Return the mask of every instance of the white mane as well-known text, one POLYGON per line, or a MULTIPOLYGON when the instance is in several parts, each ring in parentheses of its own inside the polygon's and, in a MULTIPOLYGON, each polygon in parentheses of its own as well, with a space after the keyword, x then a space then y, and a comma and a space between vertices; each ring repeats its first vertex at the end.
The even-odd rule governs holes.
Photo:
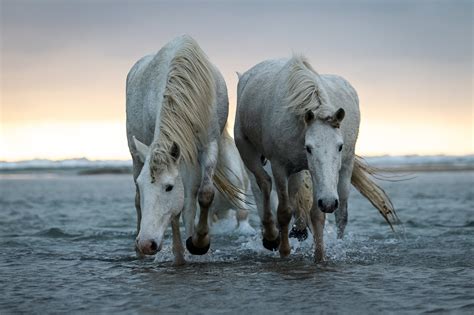
POLYGON ((151 146, 153 156, 149 163, 153 174, 157 170, 170 164, 172 157, 170 153, 175 142, 180 150, 180 155, 184 162, 193 165, 197 163, 198 147, 206 141, 215 99, 215 83, 210 62, 195 40, 188 36, 182 36, 178 47, 169 65, 167 79, 161 108, 160 119, 157 125, 159 132, 151 146))
POLYGON ((287 100, 288 102, 287 107, 298 116, 302 117, 309 111, 313 111, 320 119, 326 119, 334 113, 334 109, 329 105, 327 97, 325 93, 318 84, 319 79, 319 75, 312 67, 307 59, 303 56, 294 56, 288 61, 289 73, 287 79, 287 100))

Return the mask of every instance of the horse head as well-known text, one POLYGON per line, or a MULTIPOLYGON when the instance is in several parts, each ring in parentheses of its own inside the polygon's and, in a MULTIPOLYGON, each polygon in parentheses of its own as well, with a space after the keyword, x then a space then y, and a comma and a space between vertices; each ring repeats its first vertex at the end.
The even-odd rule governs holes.
POLYGON ((306 126, 305 141, 305 147, 308 164, 308 167, 311 173, 313 182, 313 200, 317 203, 318 207, 322 212, 331 213, 337 209, 339 204, 339 198, 337 189, 342 158, 343 146, 343 138, 340 128, 340 124, 345 115, 344 109, 340 108, 334 112, 327 109, 316 113, 312 110, 307 111, 304 118, 306 126))
POLYGON ((139 141, 134 136, 134 141, 137 154, 144 165, 136 181, 139 189, 140 195, 141 218, 140 229, 136 241, 137 247, 140 252, 146 255, 153 255, 161 250, 164 233, 173 216, 180 214, 184 204, 184 190, 181 176, 179 171, 180 149, 174 142, 170 149, 165 151, 145 145, 139 141))

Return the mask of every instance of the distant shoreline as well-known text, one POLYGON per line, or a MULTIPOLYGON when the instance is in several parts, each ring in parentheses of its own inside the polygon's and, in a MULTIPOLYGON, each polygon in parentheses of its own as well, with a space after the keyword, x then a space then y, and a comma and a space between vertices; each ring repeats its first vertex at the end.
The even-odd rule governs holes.
POLYGON ((383 172, 393 173, 408 172, 442 172, 465 171, 474 171, 474 166, 468 166, 446 165, 405 165, 401 166, 376 166, 375 168, 383 172))
MULTIPOLYGON (((99 160, 95 161, 84 158, 77 159, 55 160, 48 160, 40 159, 12 162, 0 161, 0 174, 49 174, 82 175, 95 175, 132 174, 132 160, 99 160)), ((403 173, 426 172, 467 172, 474 171, 474 154, 462 156, 447 156, 443 155, 429 156, 410 155, 404 156, 385 156, 363 157, 363 161, 373 168, 381 173, 403 173)))
MULTIPOLYGON (((99 167, 95 168, 91 167, 83 168, 33 168, 11 169, 6 169, 0 170, 0 175, 5 174, 43 174, 47 173, 77 175, 80 176, 103 175, 115 175, 132 174, 132 167, 99 167)), ((470 172, 474 171, 474 165, 450 165, 436 164, 434 165, 377 165, 373 167, 381 173, 402 173, 425 172, 470 172)))

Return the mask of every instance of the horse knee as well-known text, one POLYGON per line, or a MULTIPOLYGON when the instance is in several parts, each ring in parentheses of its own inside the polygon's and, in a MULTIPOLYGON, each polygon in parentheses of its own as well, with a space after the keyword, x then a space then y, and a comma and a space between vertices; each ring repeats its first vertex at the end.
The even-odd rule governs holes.
POLYGON ((268 196, 271 194, 272 186, 272 181, 269 175, 265 173, 264 176, 260 177, 257 178, 257 183, 264 196, 268 196))
POLYGON ((343 228, 347 225, 348 219, 348 215, 347 211, 340 211, 335 213, 337 227, 340 229, 345 229, 343 228))
POLYGON ((283 227, 288 225, 291 220, 292 216, 292 214, 289 208, 290 207, 284 206, 280 207, 278 207, 277 214, 278 224, 279 222, 280 227, 283 227))
POLYGON ((198 194, 198 201, 200 206, 204 208, 208 208, 211 204, 214 198, 214 190, 212 186, 211 185, 201 188, 198 194))
POLYGON ((325 220, 325 214, 316 207, 312 207, 310 211, 310 218, 313 224, 317 223, 322 224, 324 224, 325 220))
POLYGON ((348 216, 346 204, 343 203, 341 208, 335 213, 337 229, 337 237, 338 239, 342 239, 344 234, 345 228, 347 224, 348 220, 348 216))
POLYGON ((347 212, 339 212, 341 213, 336 213, 336 218, 337 224, 341 224, 346 225, 348 220, 348 216, 347 212))
POLYGON ((348 222, 347 221, 348 214, 347 209, 347 200, 345 199, 341 199, 339 208, 335 211, 336 221, 340 220, 348 222))

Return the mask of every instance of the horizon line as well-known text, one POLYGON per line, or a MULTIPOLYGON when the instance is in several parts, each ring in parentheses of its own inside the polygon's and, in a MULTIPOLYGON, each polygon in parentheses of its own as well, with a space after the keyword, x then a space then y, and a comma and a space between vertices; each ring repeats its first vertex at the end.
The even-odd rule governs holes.
MULTIPOLYGON (((57 158, 59 159, 45 158, 38 157, 36 158, 27 159, 11 160, 4 160, 0 159, 0 163, 17 163, 35 161, 50 161, 52 162, 69 161, 86 160, 91 162, 112 161, 120 161, 124 162, 131 161, 131 158, 127 159, 120 159, 122 158, 114 159, 97 159, 85 157, 57 158)), ((474 152, 466 154, 446 154, 442 153, 436 154, 415 154, 417 153, 409 154, 402 154, 398 155, 388 154, 366 155, 356 155, 364 158, 371 158, 388 157, 392 158, 403 157, 454 157, 452 158, 459 157, 469 157, 474 156, 474 152)))

